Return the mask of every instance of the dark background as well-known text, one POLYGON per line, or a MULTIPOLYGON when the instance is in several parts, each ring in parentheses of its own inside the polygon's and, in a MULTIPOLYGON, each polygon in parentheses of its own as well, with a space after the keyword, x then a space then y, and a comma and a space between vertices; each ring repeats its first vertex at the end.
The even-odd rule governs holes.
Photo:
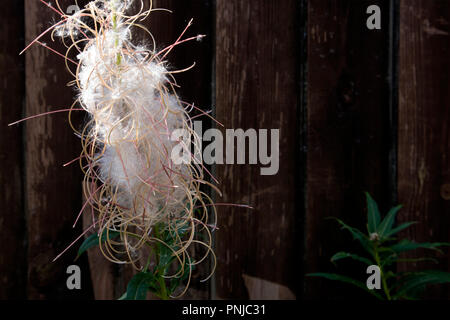
MULTIPOLYGON (((384 213, 394 204, 404 204, 397 221, 420 221, 403 235, 418 241, 449 241, 450 213, 449 44, 450 0, 247 0, 206 0, 200 1, 154 0, 154 6, 171 9, 174 13, 154 12, 145 24, 150 28, 161 48, 175 41, 190 19, 195 18, 189 35, 206 34, 205 40, 179 46, 168 57, 174 67, 183 68, 196 61, 196 68, 177 77, 184 100, 214 111, 216 118, 228 128, 280 129, 280 170, 277 176, 260 176, 258 166, 230 165, 213 167, 224 195, 218 202, 246 203, 256 207, 254 211, 230 207, 219 207, 219 230, 214 234, 219 266, 214 278, 206 284, 199 281, 203 269, 196 274, 188 298, 207 299, 284 299, 367 299, 364 293, 337 283, 305 278, 304 273, 336 270, 329 261, 330 256, 339 250, 357 248, 356 244, 332 222, 324 219, 330 216, 339 217, 352 226, 364 227, 366 217, 363 191, 368 191, 375 197, 384 213), (366 29, 367 6, 378 4, 382 11, 382 30, 366 29)), ((82 205, 81 171, 76 164, 62 168, 63 164, 79 156, 81 144, 68 125, 67 114, 46 116, 10 128, 7 124, 27 116, 71 106, 75 93, 67 84, 71 79, 61 58, 42 47, 34 46, 23 56, 17 54, 58 17, 38 0, 16 0, 2 6, 0 36, 0 282, 0 299, 69 299, 118 298, 124 291, 132 270, 107 263, 92 252, 76 262, 82 269, 82 291, 66 290, 66 269, 76 255, 77 245, 54 264, 50 261, 82 233, 82 225, 71 228, 82 205)), ((364 279, 366 271, 344 262, 337 270, 364 279)), ((449 286, 430 289, 427 298, 449 299, 449 286)), ((444 254, 435 268, 450 271, 450 255, 444 254)), ((61 52, 62 46, 46 37, 41 40, 61 52)), ((414 265, 397 265, 398 270, 418 267, 414 265)), ((74 2, 66 0, 60 2, 64 9, 74 2)))

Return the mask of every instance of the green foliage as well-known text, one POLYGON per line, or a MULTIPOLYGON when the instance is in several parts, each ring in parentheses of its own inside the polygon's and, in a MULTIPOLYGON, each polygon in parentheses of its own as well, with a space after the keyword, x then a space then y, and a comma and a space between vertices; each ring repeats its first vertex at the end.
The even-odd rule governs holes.
POLYGON ((150 288, 157 291, 157 283, 156 285, 157 280, 154 274, 150 272, 140 272, 133 277, 128 284, 126 293, 122 299, 125 300, 145 300, 146 298, 147 292, 150 288))
POLYGON ((450 246, 450 243, 419 243, 406 239, 397 239, 398 233, 414 224, 416 222, 407 222, 395 227, 396 215, 403 206, 397 206, 391 209, 383 219, 382 218, 377 204, 370 195, 366 192, 367 210, 367 234, 356 228, 351 227, 340 220, 335 218, 342 230, 346 230, 352 235, 353 239, 358 241, 368 256, 363 256, 348 252, 339 252, 332 256, 330 260, 333 264, 344 259, 349 259, 364 264, 364 268, 371 265, 377 265, 381 270, 382 293, 375 290, 369 290, 365 283, 347 276, 330 273, 313 273, 306 276, 326 278, 325 279, 344 282, 364 290, 380 300, 405 300, 418 299, 428 285, 450 283, 450 273, 433 270, 414 272, 394 272, 397 262, 415 262, 426 261, 437 262, 436 259, 426 257, 412 258, 402 258, 400 254, 418 249, 432 250, 442 253, 441 247, 450 246))
MULTIPOLYGON (((176 230, 171 230, 161 223, 154 226, 153 230, 155 238, 161 240, 153 242, 150 247, 153 254, 150 254, 146 267, 132 278, 127 286, 127 291, 118 300, 145 300, 149 291, 161 299, 166 300, 170 298, 178 287, 186 280, 194 268, 193 266, 189 265, 186 258, 180 266, 180 262, 175 254, 176 251, 180 249, 179 240, 184 238, 190 227, 188 224, 183 225, 176 230), (167 279, 169 272, 177 276, 167 279), (172 267, 179 265, 175 272, 171 271, 172 267), (152 270, 149 270, 152 261, 154 261, 152 270)), ((106 231, 102 233, 101 240, 96 232, 86 239, 80 247, 78 257, 87 250, 109 239, 113 239, 119 236, 120 232, 106 231)), ((182 255, 178 258, 183 260, 182 255)))
POLYGON ((371 290, 368 289, 365 283, 346 276, 337 274, 325 273, 312 273, 307 275, 309 276, 322 277, 330 280, 339 281, 350 284, 364 290, 369 293, 381 300, 383 299, 383 297, 375 291, 371 290))
POLYGON ((119 232, 114 231, 110 231, 105 229, 102 234, 100 238, 97 233, 93 233, 92 235, 85 239, 85 240, 80 247, 78 251, 77 258, 79 257, 85 252, 89 249, 100 244, 105 242, 109 239, 110 240, 117 238, 120 234, 119 232))
POLYGON ((155 237, 163 242, 156 241, 153 248, 155 253, 156 263, 152 271, 148 270, 151 256, 149 261, 143 271, 138 273, 132 278, 127 287, 127 292, 121 298, 121 300, 145 300, 148 290, 161 299, 166 300, 170 298, 181 284, 189 275, 193 268, 185 260, 183 265, 177 268, 176 277, 172 277, 168 280, 164 277, 169 273, 171 265, 180 264, 175 253, 180 247, 178 239, 183 238, 188 231, 189 227, 187 223, 176 230, 170 230, 162 224, 156 224, 154 228, 155 237))

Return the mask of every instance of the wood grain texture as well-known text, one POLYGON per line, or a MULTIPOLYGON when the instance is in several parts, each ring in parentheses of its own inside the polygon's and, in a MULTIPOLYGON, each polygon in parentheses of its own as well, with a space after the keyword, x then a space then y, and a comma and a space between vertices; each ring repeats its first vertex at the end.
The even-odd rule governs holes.
MULTIPOLYGON (((27 122, 25 126, 25 160, 26 170, 25 174, 26 214, 28 230, 28 299, 63 299, 86 298, 90 297, 89 284, 89 271, 82 259, 76 263, 82 267, 82 290, 69 291, 66 286, 66 268, 73 263, 78 246, 76 245, 55 262, 51 261, 81 234, 81 221, 74 230, 72 225, 81 207, 81 171, 77 164, 63 168, 63 164, 79 156, 81 148, 79 139, 75 136, 68 123, 67 113, 41 117, 27 122)), ((64 59, 42 47, 34 46, 26 54, 26 102, 25 115, 30 116, 53 110, 69 108, 73 104, 75 91, 65 85, 71 80, 69 73, 65 70, 64 59)), ((38 34, 50 26, 49 22, 58 18, 55 13, 38 1, 25 1, 26 33, 26 44, 30 43, 38 34)), ((52 42, 47 36, 40 40, 55 49, 64 52, 64 47, 58 42, 52 42)), ((63 8, 67 8, 73 1, 60 1, 63 8)))
POLYGON ((193 23, 184 37, 187 38, 201 34, 207 36, 200 41, 194 41, 182 44, 174 48, 167 58, 169 62, 169 69, 175 70, 180 69, 184 69, 195 63, 195 67, 190 71, 174 75, 180 87, 177 91, 184 102, 193 103, 198 107, 207 110, 211 109, 212 42, 214 37, 212 26, 213 26, 213 5, 211 0, 192 0, 188 1, 166 0, 154 0, 153 3, 154 8, 164 8, 173 11, 171 13, 155 11, 145 23, 154 36, 158 49, 162 49, 169 45, 173 44, 187 25, 190 20, 193 19, 193 23))
POLYGON ((298 72, 299 68, 297 58, 299 42, 296 20, 298 16, 298 1, 260 1, 257 5, 252 1, 228 0, 218 0, 216 11, 216 108, 217 120, 223 123, 227 129, 280 129, 280 169, 277 175, 261 177, 259 165, 217 165, 217 177, 224 195, 220 202, 252 205, 255 210, 224 206, 219 208, 218 219, 219 230, 215 233, 218 263, 215 298, 228 299, 249 299, 243 276, 244 274, 284 286, 296 293, 300 270, 295 258, 300 256, 301 247, 295 245, 296 216, 303 213, 296 210, 297 188, 300 182, 296 180, 295 174, 298 164, 294 155, 297 145, 296 137, 299 100, 298 72))
MULTIPOLYGON (((104 257, 98 246, 91 248, 87 253, 92 286, 95 300, 118 300, 127 290, 128 283, 137 271, 130 265, 121 265, 113 263, 104 257)), ((93 214, 96 219, 96 211, 93 211, 91 206, 86 206, 86 207, 83 213, 83 227, 85 231, 93 225, 93 214)), ((85 195, 87 186, 82 183, 83 193, 83 202, 86 201, 85 195)), ((84 240, 95 232, 99 232, 95 229, 87 233, 84 237, 84 240)))
POLYGON ((26 267, 25 224, 23 205, 23 195, 22 130, 21 126, 8 127, 8 124, 22 118, 24 89, 24 59, 17 54, 23 49, 23 37, 19 37, 24 33, 23 5, 22 1, 16 1, 6 6, 0 12, 0 19, 3 25, 0 31, 0 85, 0 160, 1 164, 0 171, 0 202, 3 208, 0 215, 0 299, 25 299, 26 267))
MULTIPOLYGON (((450 241, 449 231, 450 219, 450 205, 448 193, 450 181, 450 131, 449 127, 450 119, 450 78, 450 2, 439 0, 430 1, 402 0, 400 20, 399 103, 399 117, 398 184, 399 200, 405 207, 399 215, 399 222, 410 221, 420 222, 402 235, 417 241, 431 242, 433 241, 446 242, 450 241)), ((450 264, 450 255, 440 256, 440 265, 399 265, 400 270, 413 269, 420 267, 430 267, 434 269, 449 270, 450 264)), ((433 290, 430 297, 441 298, 450 298, 450 288, 443 287, 433 290)))
MULTIPOLYGON (((219 229, 215 238, 218 267, 215 278, 206 284, 198 282, 211 268, 206 264, 197 269, 187 299, 306 298, 365 299, 358 291, 337 283, 302 277, 307 272, 342 272, 363 279, 366 272, 343 262, 336 270, 329 261, 330 256, 340 250, 359 250, 358 246, 332 222, 323 219, 334 215, 354 226, 363 228, 366 216, 363 191, 369 191, 380 204, 384 214, 395 198, 398 184, 398 202, 405 204, 397 222, 416 220, 421 222, 402 235, 417 241, 449 241, 450 209, 449 132, 449 50, 450 0, 400 0, 400 29, 392 30, 393 11, 389 0, 276 0, 256 1, 228 0, 153 0, 154 7, 171 9, 173 14, 155 11, 145 24, 155 36, 159 50, 174 42, 192 17, 194 23, 187 35, 206 34, 204 41, 184 44, 174 49, 168 57, 171 69, 182 69, 196 62, 194 70, 176 76, 181 99, 209 111, 215 97, 217 119, 228 128, 281 129, 280 170, 277 176, 260 176, 260 166, 218 165, 215 171, 225 195, 216 201, 253 205, 255 210, 219 206, 219 229), (394 61, 392 47, 398 30, 400 34, 398 133, 396 127, 394 61), (382 10, 382 31, 370 31, 366 29, 367 6, 378 4, 382 10), (304 47, 302 30, 306 32, 308 47, 304 47), (306 30, 299 28, 307 17, 306 30), (398 134, 398 154, 394 152, 398 134), (306 49, 307 61, 301 59, 306 49), (302 96, 305 85, 307 96, 302 96)), ((50 262, 81 233, 81 225, 73 229, 72 224, 82 205, 81 172, 76 164, 63 169, 62 165, 80 154, 80 142, 69 127, 66 114, 50 115, 11 128, 6 125, 23 117, 69 107, 76 93, 65 85, 71 79, 62 59, 44 48, 35 45, 23 56, 17 56, 21 49, 56 20, 57 15, 37 0, 19 0, 2 8, 0 14, 3 24, 0 34, 0 162, 0 200, 5 209, 0 214, 0 299, 20 298, 41 299, 77 299, 81 298, 116 299, 123 293, 131 273, 127 269, 111 265, 93 249, 74 264, 82 266, 82 291, 66 290, 66 268, 73 263, 79 243, 55 263, 50 262)), ((440 265, 398 265, 399 271, 423 267, 450 270, 449 254, 439 257, 440 265)), ((430 290, 428 297, 450 298, 448 286, 430 290)), ((45 37, 42 41, 62 52, 62 45, 45 37)), ((62 7, 67 8, 75 0, 63 0, 62 7)), ((90 219, 90 213, 83 219, 86 227, 90 219)), ((210 121, 204 121, 204 128, 211 126, 210 121)))
MULTIPOLYGON (((328 261, 334 253, 344 250, 359 250, 351 240, 351 236, 343 233, 335 222, 324 219, 331 216, 340 218, 350 225, 364 229, 366 220, 364 191, 370 192, 380 204, 385 213, 390 201, 390 181, 389 154, 391 144, 389 118, 390 111, 389 50, 390 29, 389 24, 389 1, 311 0, 308 4, 308 61, 307 141, 306 200, 307 204, 306 219, 305 256, 306 272, 338 272, 365 279, 365 268, 355 269, 352 264, 340 263, 337 269, 328 261), (374 4, 379 5, 382 12, 382 30, 372 30, 366 28, 367 7, 374 4)), ((306 277, 305 296, 309 298, 355 298, 364 297, 353 289, 339 283, 306 277)))

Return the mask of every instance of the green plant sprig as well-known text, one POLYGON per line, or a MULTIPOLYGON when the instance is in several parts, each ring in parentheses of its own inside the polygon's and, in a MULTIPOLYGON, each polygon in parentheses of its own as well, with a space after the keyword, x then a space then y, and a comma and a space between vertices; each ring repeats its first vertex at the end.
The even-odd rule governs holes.
MULTIPOLYGON (((118 300, 145 300, 148 292, 163 300, 167 300, 171 298, 178 287, 185 281, 193 270, 194 266, 185 259, 182 266, 174 253, 180 249, 178 240, 184 238, 188 232, 189 226, 188 224, 175 230, 170 230, 162 222, 154 226, 153 230, 155 238, 161 240, 152 242, 149 247, 152 251, 148 258, 146 266, 131 279, 127 286, 127 291, 118 300), (174 276, 167 280, 166 276, 176 263, 179 267, 174 276), (150 266, 152 259, 156 262, 151 271, 150 266)), ((105 230, 100 237, 96 232, 85 239, 79 249, 77 258, 89 249, 100 244, 118 237, 121 233, 114 231, 105 230)), ((133 236, 132 232, 127 235, 133 236)))
POLYGON ((311 273, 306 276, 325 278, 331 280, 347 283, 362 289, 381 300, 413 300, 418 299, 428 285, 450 283, 450 273, 441 271, 431 270, 416 272, 395 272, 395 267, 398 262, 412 262, 429 261, 437 263, 437 259, 426 257, 412 258, 408 259, 400 257, 402 253, 418 249, 425 249, 432 250, 442 253, 441 247, 450 245, 450 243, 431 242, 419 243, 406 239, 398 239, 395 235, 416 223, 408 222, 395 226, 396 215, 403 206, 397 206, 391 209, 382 220, 378 206, 370 194, 366 192, 367 208, 367 233, 346 224, 341 219, 331 218, 338 222, 342 230, 347 230, 352 235, 353 239, 358 241, 366 252, 368 256, 361 256, 355 253, 339 252, 332 256, 330 260, 334 264, 341 259, 351 259, 368 266, 375 265, 379 267, 383 292, 381 294, 375 290, 370 290, 364 282, 347 276, 331 273, 311 273))

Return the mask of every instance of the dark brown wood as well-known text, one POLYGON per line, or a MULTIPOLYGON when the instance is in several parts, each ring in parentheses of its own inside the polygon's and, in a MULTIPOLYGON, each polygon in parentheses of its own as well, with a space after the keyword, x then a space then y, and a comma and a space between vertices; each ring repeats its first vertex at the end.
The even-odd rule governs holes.
MULTIPOLYGON (((117 300, 126 292, 128 283, 137 271, 130 265, 122 265, 113 263, 105 258, 98 246, 95 246, 87 251, 91 281, 95 300, 117 300)), ((83 213, 83 226, 84 230, 89 229, 93 223, 92 214, 96 217, 96 211, 92 212, 92 207, 88 206, 87 205, 83 213)), ((95 229, 86 233, 83 239, 87 238, 99 229, 95 229)), ((86 201, 85 194, 86 185, 83 184, 83 202, 86 201)))
MULTIPOLYGON (((420 222, 403 234, 417 241, 433 242, 432 241, 446 242, 450 240, 449 232, 450 218, 450 204, 447 190, 450 183, 450 132, 449 128, 450 118, 450 78, 450 35, 450 1, 438 1, 401 0, 400 17, 399 116, 398 184, 399 200, 405 207, 399 217, 399 222, 410 221, 420 222)), ((438 255, 441 261, 439 265, 427 265, 434 269, 449 270, 450 264, 449 254, 442 256, 438 255)), ((439 289, 433 290, 433 296, 437 298, 448 298, 450 294, 449 288, 443 286, 439 289)), ((415 269, 419 266, 412 264, 402 265, 398 266, 402 270, 415 269)))
POLYGON ((23 205, 22 179, 23 175, 22 150, 22 126, 7 127, 10 123, 22 118, 24 87, 24 59, 17 54, 23 49, 23 38, 19 37, 24 33, 23 5, 21 1, 14 1, 3 8, 0 13, 0 19, 4 25, 0 31, 0 76, 2 80, 0 84, 0 159, 1 163, 0 172, 0 202, 2 206, 0 217, 0 299, 25 299, 26 266, 25 223, 23 205))
POLYGON ((195 67, 189 71, 175 75, 177 82, 180 86, 177 91, 180 96, 185 102, 192 103, 205 110, 211 110, 212 45, 214 36, 213 31, 213 20, 214 10, 211 0, 204 1, 200 0, 185 1, 167 0, 153 0, 153 8, 164 8, 172 11, 172 13, 161 11, 154 11, 145 24, 155 37, 157 49, 162 49, 174 43, 185 28, 190 20, 193 19, 193 23, 184 37, 187 38, 201 34, 207 36, 200 41, 194 41, 182 44, 174 48, 170 54, 166 57, 169 63, 169 69, 175 70, 180 69, 184 69, 195 63, 195 67))
MULTIPOLYGON (((252 205, 256 210, 220 206, 215 240, 218 266, 215 278, 206 284, 198 282, 211 268, 206 264, 197 270, 186 298, 204 299, 209 297, 222 299, 365 298, 358 290, 334 282, 305 278, 304 273, 322 271, 338 272, 365 279, 365 270, 345 261, 336 268, 329 262, 330 256, 340 250, 359 250, 358 244, 325 217, 336 216, 353 226, 364 228, 366 216, 363 191, 369 191, 380 204, 383 214, 395 199, 398 182, 398 202, 404 204, 398 222, 415 220, 421 222, 402 235, 417 241, 448 241, 450 185, 449 154, 449 44, 450 4, 448 0, 400 0, 399 106, 397 131, 393 48, 395 43, 392 0, 291 0, 275 1, 209 0, 205 1, 153 0, 154 7, 171 9, 173 14, 155 11, 145 24, 155 36, 159 50, 173 43, 192 17, 195 23, 186 35, 206 34, 207 38, 178 46, 168 57, 172 69, 182 69, 196 62, 194 70, 176 76, 181 98, 206 110, 211 109, 215 95, 217 119, 228 128, 281 129, 280 170, 277 176, 260 176, 260 166, 221 165, 216 171, 224 196, 216 201, 252 205), (383 23, 380 32, 366 29, 367 7, 374 4, 381 6, 383 23), (308 38, 307 63, 302 59, 303 30, 308 38), (398 133, 398 163, 394 144, 398 133), (307 29, 300 30, 307 16, 307 29)), ((68 246, 82 231, 81 224, 72 230, 72 224, 81 207, 81 171, 76 164, 63 168, 62 164, 78 157, 81 143, 69 127, 66 114, 50 115, 11 128, 6 125, 23 117, 70 107, 76 93, 65 85, 70 79, 62 58, 39 46, 34 46, 22 57, 18 52, 59 17, 38 0, 17 1, 3 8, 0 17, 4 23, 0 33, 0 74, 2 78, 0 96, 0 200, 5 209, 0 214, 0 299, 18 298, 45 299, 93 298, 92 285, 97 299, 117 299, 124 291, 132 272, 110 264, 93 249, 89 253, 90 273, 86 255, 73 263, 79 243, 53 264, 52 259, 68 246), (82 267, 82 291, 66 290, 66 267, 75 263, 82 267)), ((440 265, 399 265, 398 270, 411 270, 423 267, 450 270, 450 255, 438 256, 440 265)), ((448 286, 430 290, 429 297, 449 298, 448 286)), ((62 53, 64 47, 46 37, 41 40, 62 53)), ((63 9, 73 4, 74 0, 63 0, 63 9)), ((205 130, 212 123, 204 121, 205 130)))
MULTIPOLYGON (((231 299, 266 298, 261 287, 259 297, 253 291, 249 293, 243 277, 249 276, 260 280, 261 286, 268 281, 288 288, 295 293, 296 283, 302 271, 296 267, 296 257, 300 257, 301 247, 295 246, 296 216, 302 213, 296 210, 295 201, 301 197, 295 190, 301 182, 296 180, 297 163, 295 155, 298 144, 296 139, 299 98, 298 74, 299 66, 297 58, 299 41, 296 20, 298 16, 297 1, 261 1, 256 4, 252 1, 228 0, 218 0, 216 12, 216 107, 217 119, 228 129, 280 129, 280 170, 276 176, 261 176, 259 165, 217 165, 217 175, 224 197, 216 199, 220 202, 252 205, 255 210, 232 207, 220 207, 218 217, 219 229, 216 233, 216 242, 218 263, 215 298, 231 299)), ((272 298, 276 299, 278 291, 274 289, 272 298)))
MULTIPOLYGON (((364 191, 370 192, 380 204, 384 212, 390 201, 390 171, 389 166, 390 136, 389 113, 391 92, 389 79, 390 35, 389 19, 390 15, 389 1, 311 0, 308 4, 308 43, 307 158, 306 203, 305 272, 335 272, 348 274, 365 281, 365 268, 353 269, 352 264, 340 263, 337 269, 328 261, 335 252, 345 250, 358 250, 350 236, 342 232, 335 222, 324 219, 328 217, 339 217, 352 226, 364 228, 366 220, 364 191), (378 4, 382 12, 382 30, 372 30, 366 28, 367 6, 378 4)), ((306 278, 305 296, 309 298, 326 298, 363 297, 359 292, 342 284, 325 280, 306 278)))
MULTIPOLYGON (((42 117, 28 121, 25 126, 25 177, 26 213, 28 232, 28 298, 33 299, 57 299, 90 297, 89 287, 83 284, 89 283, 89 272, 82 260, 76 262, 82 267, 82 290, 69 291, 66 286, 66 268, 73 263, 79 244, 74 246, 55 262, 51 261, 81 234, 81 220, 75 229, 71 228, 81 207, 81 171, 77 164, 63 168, 63 164, 79 156, 81 149, 80 141, 74 134, 68 123, 66 113, 42 117)), ((25 115, 30 116, 53 110, 69 108, 74 102, 75 91, 65 85, 72 79, 65 69, 64 59, 42 47, 35 45, 26 52, 26 102, 25 115)), ((58 20, 57 14, 38 1, 25 1, 26 33, 26 44, 30 43, 34 38, 50 26, 49 21, 58 20)), ((64 47, 58 42, 52 42, 47 35, 40 40, 60 52, 64 52, 64 47)), ((73 1, 60 1, 63 8, 67 8, 73 1)))

